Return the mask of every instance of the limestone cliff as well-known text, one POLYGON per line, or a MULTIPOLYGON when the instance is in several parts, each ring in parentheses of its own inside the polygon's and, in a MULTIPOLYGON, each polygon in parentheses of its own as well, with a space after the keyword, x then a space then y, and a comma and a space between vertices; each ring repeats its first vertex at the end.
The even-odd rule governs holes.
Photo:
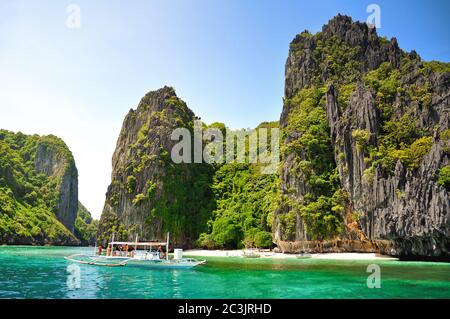
POLYGON ((171 140, 171 133, 176 128, 187 128, 193 133, 194 113, 176 95, 172 88, 165 87, 156 91, 150 92, 142 98, 136 110, 130 110, 123 123, 112 160, 112 180, 106 194, 106 200, 99 227, 99 241, 106 242, 115 233, 116 238, 135 239, 136 234, 142 240, 165 239, 167 231, 171 233, 171 242, 184 245, 191 245, 197 239, 200 232, 206 230, 206 222, 211 210, 210 202, 211 192, 209 188, 212 170, 207 164, 174 164, 170 157, 172 146, 177 142, 171 140))
POLYGON ((56 190, 58 194, 58 200, 54 210, 59 221, 73 233, 74 229, 74 223, 77 215, 78 205, 78 174, 73 157, 65 144, 61 140, 56 140, 58 143, 44 139, 38 140, 34 162, 36 171, 56 180, 56 190))
POLYGON ((72 154, 65 143, 60 139, 51 135, 47 136, 29 135, 0 130, 0 242, 10 244, 39 244, 76 245, 80 243, 73 233, 78 207, 78 174, 72 154))
MULTIPOLYGON (((328 240, 335 239, 364 241, 368 243, 368 250, 380 251, 394 255, 436 257, 448 258, 450 249, 450 206, 448 190, 440 175, 449 166, 449 90, 450 76, 448 64, 436 62, 423 62, 415 52, 405 53, 399 48, 395 38, 389 40, 378 37, 375 30, 362 23, 352 21, 349 17, 338 15, 322 28, 322 32, 313 35, 306 31, 296 36, 291 44, 286 66, 285 101, 280 123, 283 133, 282 165, 280 179, 283 197, 275 214, 274 229, 274 240, 286 249, 302 246, 286 244, 314 239, 328 240), (318 162, 316 150, 329 159, 318 162), (325 236, 322 231, 326 225, 331 236, 325 236)), ((343 249, 352 250, 351 245, 343 249)))

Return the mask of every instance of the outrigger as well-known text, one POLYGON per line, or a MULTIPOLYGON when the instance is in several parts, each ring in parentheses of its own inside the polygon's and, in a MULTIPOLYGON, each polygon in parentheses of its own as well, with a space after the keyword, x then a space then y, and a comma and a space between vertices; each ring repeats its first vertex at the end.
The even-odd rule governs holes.
POLYGON ((128 266, 150 268, 161 268, 188 269, 205 263, 205 260, 198 260, 190 258, 182 258, 182 249, 175 249, 174 258, 170 259, 168 254, 169 250, 169 233, 167 233, 167 242, 138 242, 137 237, 135 242, 114 241, 114 233, 111 241, 108 245, 108 248, 105 255, 99 254, 87 255, 89 254, 77 254, 65 257, 64 258, 70 261, 82 264, 101 266, 128 266), (164 253, 160 247, 166 246, 166 253, 164 253), (151 249, 156 246, 156 250, 151 249))

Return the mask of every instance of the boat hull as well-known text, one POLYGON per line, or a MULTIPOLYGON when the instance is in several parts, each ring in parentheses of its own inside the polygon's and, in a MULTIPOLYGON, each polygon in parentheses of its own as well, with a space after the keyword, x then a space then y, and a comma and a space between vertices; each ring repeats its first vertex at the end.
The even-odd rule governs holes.
POLYGON ((79 263, 100 266, 121 266, 138 267, 152 269, 190 269, 197 266, 205 263, 207 261, 200 261, 192 259, 180 259, 178 260, 174 259, 170 260, 162 259, 156 259, 132 258, 121 256, 89 256, 81 254, 65 257, 67 260, 79 263))
POLYGON ((190 269, 199 265, 205 263, 205 261, 190 262, 180 262, 164 261, 142 260, 130 260, 127 262, 127 266, 134 267, 146 268, 151 269, 190 269))

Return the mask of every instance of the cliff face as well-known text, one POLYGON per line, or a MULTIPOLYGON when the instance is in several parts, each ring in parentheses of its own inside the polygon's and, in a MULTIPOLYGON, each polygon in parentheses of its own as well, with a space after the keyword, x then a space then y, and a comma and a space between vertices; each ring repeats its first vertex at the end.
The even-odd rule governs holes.
POLYGON ((370 145, 377 145, 381 130, 378 110, 373 93, 362 85, 357 86, 356 92, 352 94, 348 107, 343 112, 337 100, 336 93, 332 85, 327 93, 326 108, 331 129, 336 161, 342 186, 348 191, 352 210, 359 212, 362 229, 369 239, 390 239, 394 245, 388 253, 396 255, 411 255, 440 256, 449 254, 450 218, 450 210, 449 193, 445 188, 437 183, 440 168, 449 164, 448 154, 445 150, 449 145, 449 141, 442 138, 442 132, 448 129, 449 84, 450 74, 436 74, 422 75, 409 82, 405 78, 403 84, 414 85, 420 81, 429 81, 432 94, 431 105, 424 108, 418 103, 411 101, 402 101, 398 95, 396 107, 399 118, 407 112, 412 112, 417 122, 417 129, 432 130, 430 135, 431 145, 426 151, 418 165, 411 167, 399 160, 396 161, 394 171, 389 173, 381 164, 374 165, 368 160, 368 151, 358 150, 357 142, 352 134, 355 130, 360 129, 370 133, 370 145), (337 159, 340 153, 345 154, 341 161, 337 159))
POLYGON ((74 223, 77 215, 78 205, 78 173, 72 156, 65 145, 57 145, 44 141, 38 141, 35 157, 35 168, 37 172, 42 173, 51 178, 57 180, 56 190, 59 194, 57 204, 55 211, 58 220, 73 233, 74 231, 74 223))
POLYGON ((423 62, 415 52, 408 54, 400 50, 395 39, 389 41, 378 37, 375 30, 344 16, 337 16, 324 26, 321 32, 315 35, 304 32, 296 37, 291 44, 286 66, 285 103, 280 122, 283 133, 282 169, 280 178, 283 200, 275 214, 274 239, 286 247, 286 242, 305 241, 312 239, 341 239, 367 241, 372 249, 395 255, 448 257, 450 249, 450 207, 448 190, 443 182, 439 182, 441 172, 449 166, 449 84, 450 76, 448 64, 433 62, 423 62), (320 154, 331 157, 326 166, 316 163, 314 149, 309 147, 315 139, 323 142, 320 154), (333 230, 332 236, 316 236, 318 223, 323 223, 333 230), (333 187, 333 193, 327 192, 317 184, 320 177, 320 183, 333 187), (328 198, 331 203, 328 216, 323 204, 328 198), (319 214, 312 221, 309 208, 314 208, 319 214), (316 117, 307 121, 313 111, 316 117), (377 240, 389 244, 380 246, 377 240), (289 220, 293 226, 289 230, 289 220))
POLYGON ((205 164, 174 164, 170 157, 171 150, 176 141, 171 141, 171 133, 176 128, 187 128, 193 133, 194 114, 169 86, 147 94, 141 100, 136 110, 130 110, 123 123, 112 161, 112 181, 107 191, 104 209, 101 217, 99 230, 100 234, 99 240, 105 242, 115 233, 116 238, 134 239, 137 234, 140 240, 165 239, 166 232, 170 232, 172 243, 190 245, 197 239, 200 232, 206 229, 206 221, 211 211, 209 185, 211 178, 211 168, 205 164))
POLYGON ((2 243, 13 244, 40 244, 77 245, 80 241, 73 235, 74 229, 74 224, 78 208, 78 178, 76 166, 71 152, 62 140, 54 136, 32 136, 0 130, 0 239, 2 243))

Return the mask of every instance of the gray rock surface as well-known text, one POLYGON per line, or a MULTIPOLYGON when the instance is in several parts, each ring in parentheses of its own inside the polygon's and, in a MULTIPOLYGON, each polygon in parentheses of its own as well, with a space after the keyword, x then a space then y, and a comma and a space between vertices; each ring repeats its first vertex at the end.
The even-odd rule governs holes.
POLYGON ((67 154, 61 151, 53 145, 46 143, 38 143, 35 158, 35 170, 57 180, 57 190, 59 193, 59 199, 56 207, 54 207, 56 218, 73 233, 74 231, 74 225, 77 214, 78 206, 78 175, 74 160, 71 154, 67 154))
POLYGON ((201 176, 200 170, 204 164, 174 164, 170 157, 172 147, 177 141, 171 140, 171 133, 176 128, 185 128, 192 129, 195 116, 182 100, 177 97, 173 88, 165 87, 158 90, 147 93, 141 100, 136 110, 131 109, 124 120, 112 160, 112 181, 106 193, 106 199, 100 222, 100 241, 105 242, 110 238, 113 232, 125 239, 134 240, 137 234, 141 240, 165 240, 167 231, 171 232, 171 242, 187 246, 192 244, 198 237, 195 230, 198 225, 206 225, 203 215, 198 210, 200 199, 206 197, 201 192, 197 194, 191 192, 201 176), (154 191, 150 190, 153 184, 154 191))
MULTIPOLYGON (((407 107, 412 108, 421 128, 434 130, 432 149, 425 156, 417 169, 408 169, 399 161, 396 166, 394 174, 389 174, 379 166, 375 169, 373 179, 366 180, 363 176, 367 167, 364 152, 357 149, 355 140, 352 136, 352 130, 361 129, 370 132, 370 145, 377 146, 380 133, 380 112, 375 101, 374 93, 364 85, 360 79, 356 79, 356 89, 346 106, 339 105, 337 92, 323 56, 317 56, 318 39, 307 32, 296 36, 291 45, 285 68, 285 99, 293 98, 302 89, 316 84, 327 85, 325 109, 329 125, 335 161, 338 168, 341 186, 349 193, 349 210, 360 214, 360 226, 365 235, 370 241, 385 240, 390 243, 379 247, 379 251, 394 255, 440 257, 450 255, 450 203, 448 191, 444 187, 437 184, 437 175, 440 168, 449 164, 448 151, 448 142, 440 140, 439 133, 449 128, 449 92, 450 74, 431 73, 427 74, 418 73, 418 65, 412 65, 408 73, 401 75, 402 83, 422 85, 427 82, 431 85, 432 101, 430 108, 423 108, 411 101, 404 101, 397 97, 395 108, 398 117, 404 114, 407 107)), ((320 35, 321 40, 341 41, 356 49, 356 59, 360 74, 377 68, 384 62, 390 62, 394 67, 398 68, 405 53, 400 50, 395 37, 391 41, 379 39, 375 29, 368 28, 366 24, 352 21, 349 17, 339 15, 324 26, 320 35)), ((307 193, 311 192, 301 175, 294 175, 290 173, 295 163, 295 156, 291 154, 282 159, 281 180, 281 192, 292 200, 300 202, 307 193)), ((274 237, 276 242, 283 243, 284 247, 291 247, 286 242, 305 241, 310 239, 300 218, 298 215, 295 236, 286 239, 275 218, 274 237)), ((280 120, 281 129, 287 126, 290 112, 289 105, 285 105, 280 120)), ((286 213, 282 208, 274 215, 286 213)), ((410 57, 417 57, 416 52, 411 52, 410 57)), ((299 138, 291 135, 286 140, 299 138)))
MULTIPOLYGON (((412 255, 441 256, 449 253, 450 219, 450 201, 448 192, 436 182, 436 174, 440 167, 449 164, 448 156, 444 151, 445 144, 435 135, 431 150, 422 160, 419 168, 415 170, 408 169, 398 160, 393 176, 385 173, 379 165, 375 170, 373 180, 366 181, 363 176, 365 170, 369 168, 364 160, 364 153, 357 149, 352 133, 353 129, 364 129, 372 133, 370 144, 376 145, 379 132, 377 124, 379 115, 371 92, 359 84, 346 110, 342 112, 336 101, 335 92, 331 86, 327 94, 326 108, 335 150, 335 159, 339 169, 341 184, 349 193, 352 209, 360 213, 362 229, 369 239, 388 239, 394 241, 394 246, 388 253, 396 255, 412 255), (338 153, 346 154, 343 160, 338 159, 338 153), (343 116, 347 121, 342 121, 343 116)), ((430 127, 439 126, 448 126, 448 101, 449 93, 447 85, 447 91, 443 96, 436 92, 433 100, 440 102, 432 106, 435 118, 421 118, 421 122, 430 127), (447 104, 447 110, 443 110, 447 104)))

